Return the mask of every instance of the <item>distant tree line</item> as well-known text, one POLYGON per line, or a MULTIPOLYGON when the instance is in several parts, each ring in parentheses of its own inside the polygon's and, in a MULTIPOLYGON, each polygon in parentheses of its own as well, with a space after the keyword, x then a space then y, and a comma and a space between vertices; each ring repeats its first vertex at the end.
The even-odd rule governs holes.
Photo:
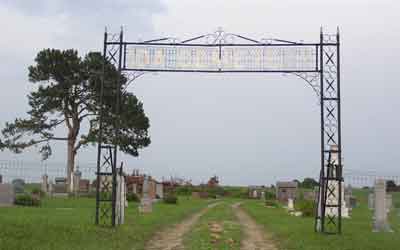
POLYGON ((312 189, 317 186, 319 186, 319 181, 318 183, 315 179, 308 177, 306 177, 302 182, 296 179, 292 181, 299 183, 298 184, 298 186, 299 188, 312 189))

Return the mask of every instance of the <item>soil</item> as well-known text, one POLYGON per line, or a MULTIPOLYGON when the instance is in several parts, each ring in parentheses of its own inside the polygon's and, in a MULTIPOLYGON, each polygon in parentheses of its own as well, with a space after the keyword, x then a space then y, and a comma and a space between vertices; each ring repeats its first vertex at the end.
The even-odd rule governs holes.
POLYGON ((240 203, 237 203, 232 206, 240 224, 241 224, 244 235, 241 245, 241 250, 275 250, 279 249, 275 246, 271 236, 262 228, 240 207, 240 203))
POLYGON ((170 227, 155 234, 152 238, 147 244, 145 248, 147 250, 184 250, 183 241, 183 235, 189 231, 196 223, 201 216, 206 213, 208 209, 217 205, 219 203, 213 203, 208 206, 197 213, 179 223, 174 226, 170 227))

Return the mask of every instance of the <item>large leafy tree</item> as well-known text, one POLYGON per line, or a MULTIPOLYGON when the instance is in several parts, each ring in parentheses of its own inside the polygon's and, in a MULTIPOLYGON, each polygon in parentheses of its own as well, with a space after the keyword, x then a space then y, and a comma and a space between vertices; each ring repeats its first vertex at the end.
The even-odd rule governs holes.
POLYGON ((104 66, 104 94, 103 103, 104 111, 103 128, 104 143, 117 143, 122 151, 134 156, 138 156, 138 150, 149 145, 150 141, 148 133, 149 121, 144 112, 142 103, 131 93, 124 91, 128 84, 126 78, 117 71, 114 66, 108 63, 103 66, 103 59, 100 53, 91 52, 81 59, 76 50, 67 50, 47 49, 38 53, 35 59, 35 64, 29 67, 29 81, 37 86, 28 96, 28 102, 31 109, 27 112, 28 118, 17 118, 14 122, 6 124, 2 132, 4 138, 0 143, 0 147, 7 148, 16 153, 21 153, 24 149, 34 146, 38 147, 43 159, 50 158, 52 142, 57 141, 63 141, 67 143, 67 179, 72 189, 72 176, 75 165, 75 159, 79 149, 91 143, 96 142, 99 129, 98 115, 100 106, 100 89, 102 78, 102 72, 104 66), (116 115, 116 99, 118 78, 120 82, 121 98, 120 115, 116 115), (120 129, 116 138, 114 127, 117 122, 120 129))

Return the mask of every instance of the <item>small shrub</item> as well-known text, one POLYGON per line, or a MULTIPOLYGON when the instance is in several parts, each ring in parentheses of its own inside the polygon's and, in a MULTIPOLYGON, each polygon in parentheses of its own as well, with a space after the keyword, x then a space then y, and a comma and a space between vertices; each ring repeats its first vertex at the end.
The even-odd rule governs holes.
POLYGON ((170 194, 168 195, 166 195, 163 200, 164 200, 164 203, 169 204, 176 204, 178 203, 178 199, 177 196, 170 194))
POLYGON ((266 206, 271 207, 278 207, 279 206, 277 202, 278 201, 272 200, 266 200, 265 203, 266 206))
POLYGON ((15 203, 16 205, 25 206, 40 206, 41 200, 36 197, 31 196, 33 195, 27 194, 21 194, 16 196, 14 204, 15 203))
POLYGON ((265 200, 276 200, 276 194, 274 192, 266 191, 264 197, 265 195, 265 200))
POLYGON ((31 195, 35 195, 38 196, 42 198, 45 197, 46 193, 44 192, 39 188, 35 187, 36 188, 33 188, 31 192, 33 194, 31 195))
POLYGON ((184 196, 189 196, 191 195, 193 191, 193 187, 189 186, 181 186, 177 187, 175 191, 177 195, 184 196))
POLYGON ((303 216, 306 217, 311 217, 315 216, 315 205, 313 201, 304 200, 300 200, 296 202, 295 206, 296 210, 301 211, 303 216))
POLYGON ((128 202, 139 202, 140 200, 139 196, 137 194, 133 193, 129 193, 128 192, 127 197, 128 202))

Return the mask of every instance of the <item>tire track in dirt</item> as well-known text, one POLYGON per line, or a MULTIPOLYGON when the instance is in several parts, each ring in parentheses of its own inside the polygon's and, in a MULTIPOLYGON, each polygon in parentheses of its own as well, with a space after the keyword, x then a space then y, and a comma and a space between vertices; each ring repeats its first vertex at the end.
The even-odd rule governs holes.
POLYGON ((218 202, 209 205, 205 208, 179 223, 175 225, 161 231, 157 233, 150 239, 146 245, 145 250, 184 250, 183 241, 183 235, 188 232, 201 216, 207 212, 211 208, 219 204, 218 202))
POLYGON ((253 219, 240 207, 240 203, 236 203, 231 207, 233 207, 235 214, 238 219, 239 223, 241 224, 244 235, 241 245, 241 250, 278 250, 271 238, 253 219))

